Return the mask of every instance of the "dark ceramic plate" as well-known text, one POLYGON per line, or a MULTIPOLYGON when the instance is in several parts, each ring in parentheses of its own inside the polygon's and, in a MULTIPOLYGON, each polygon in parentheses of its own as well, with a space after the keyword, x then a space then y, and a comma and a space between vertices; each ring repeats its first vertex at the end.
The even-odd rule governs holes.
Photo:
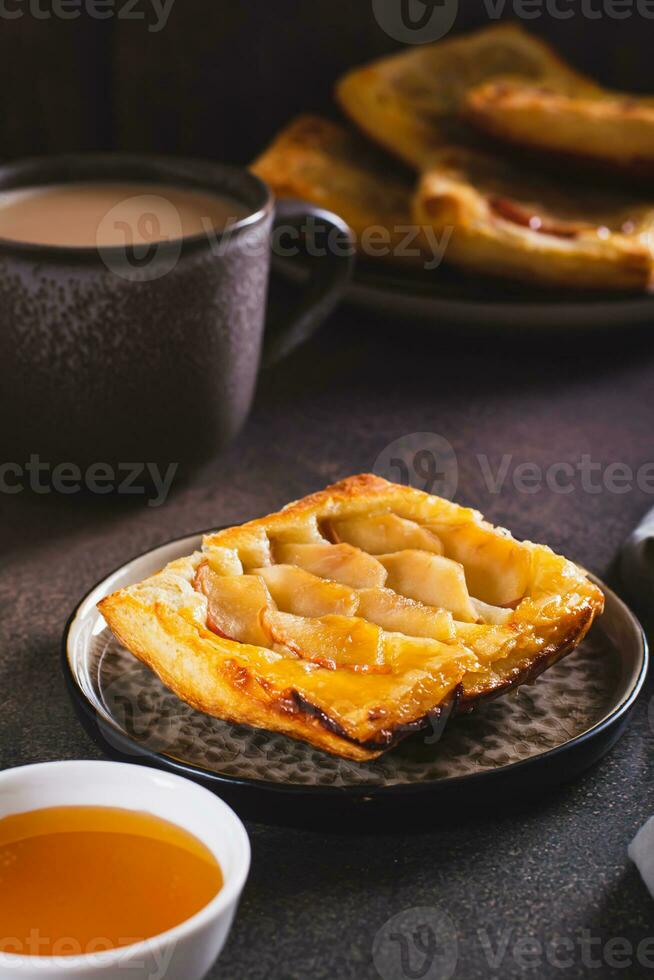
MULTIPOLYGON (((654 325, 654 294, 579 291, 538 288, 479 276, 472 276, 444 266, 430 272, 407 270, 359 259, 347 296, 349 303, 386 317, 408 317, 431 326, 453 326, 512 333, 547 334, 553 330, 576 331, 604 331, 620 328, 654 325)), ((302 263, 277 258, 274 267, 286 279, 299 283, 307 274, 302 263)))
POLYGON ((429 273, 400 271, 390 268, 386 270, 359 262, 354 282, 349 288, 349 298, 356 306, 389 316, 404 316, 445 324, 528 332, 557 329, 574 330, 621 328, 654 324, 654 296, 647 294, 633 294, 554 290, 525 286, 466 275, 444 267, 429 273))
POLYGON ((85 728, 109 755, 182 773, 212 788, 248 818, 273 822, 304 823, 336 816, 343 810, 367 815, 411 815, 418 799, 430 805, 465 803, 474 795, 496 801, 503 792, 542 790, 579 773, 603 755, 620 736, 644 680, 648 655, 642 627, 620 599, 606 587, 607 610, 575 653, 542 675, 537 682, 451 722, 440 739, 431 731, 410 738, 375 762, 362 764, 339 759, 283 736, 222 722, 188 707, 167 690, 153 673, 130 655, 110 633, 95 604, 108 593, 149 576, 170 561, 198 548, 201 534, 169 542, 126 563, 93 588, 74 610, 64 633, 63 666, 72 698, 85 728))

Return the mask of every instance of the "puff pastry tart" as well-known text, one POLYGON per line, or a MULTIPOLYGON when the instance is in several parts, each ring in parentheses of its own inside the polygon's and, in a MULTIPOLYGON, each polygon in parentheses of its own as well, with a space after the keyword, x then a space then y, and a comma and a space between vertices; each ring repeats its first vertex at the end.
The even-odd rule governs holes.
POLYGON ((468 270, 537 284, 603 290, 648 290, 654 277, 654 204, 644 204, 623 193, 572 184, 560 185, 546 175, 539 176, 503 158, 467 148, 450 147, 434 155, 430 168, 423 173, 414 202, 414 220, 421 225, 431 224, 437 236, 452 228, 445 255, 448 261, 468 270))
POLYGON ((485 83, 469 92, 465 100, 464 111, 469 121, 482 131, 512 145, 547 154, 547 160, 554 155, 572 163, 621 172, 635 176, 650 177, 654 174, 654 101, 620 94, 604 93, 593 95, 559 90, 550 84, 533 86, 523 80, 505 79, 485 83))
MULTIPOLYGON (((409 260, 414 257, 412 249, 406 249, 407 233, 413 230, 412 207, 415 179, 394 166, 393 162, 345 127, 316 115, 305 114, 294 119, 251 166, 252 171, 266 181, 279 198, 300 198, 339 214, 354 232, 357 243, 366 250, 367 236, 382 229, 387 247, 383 250, 378 244, 376 253, 380 258, 391 257, 395 262, 405 254, 409 260)), ((415 241, 415 231, 410 237, 415 241)))
POLYGON ((343 757, 360 761, 374 759, 408 734, 529 680, 575 647, 603 607, 603 596, 579 568, 543 546, 514 540, 508 532, 491 526, 476 512, 431 495, 368 475, 354 476, 261 519, 207 535, 199 552, 174 562, 148 580, 107 597, 98 606, 119 640, 182 699, 208 715, 282 733, 343 757))
POLYGON ((336 96, 342 107, 363 132, 409 164, 419 169, 425 168, 435 150, 449 143, 458 143, 470 137, 469 128, 462 119, 467 92, 489 80, 501 76, 511 75, 524 81, 540 84, 554 78, 559 89, 567 88, 579 95, 601 92, 596 85, 566 65, 550 47, 512 23, 491 26, 470 34, 428 45, 421 45, 353 70, 337 83, 336 96))

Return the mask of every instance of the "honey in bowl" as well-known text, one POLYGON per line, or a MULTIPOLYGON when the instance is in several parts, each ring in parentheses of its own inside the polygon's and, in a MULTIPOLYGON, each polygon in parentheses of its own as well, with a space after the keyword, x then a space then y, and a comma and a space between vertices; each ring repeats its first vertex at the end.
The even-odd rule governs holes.
POLYGON ((0 952, 24 955, 65 956, 96 953, 146 940, 184 922, 207 905, 224 885, 220 866, 210 850, 198 839, 178 826, 146 813, 105 807, 56 807, 0 818, 0 952))

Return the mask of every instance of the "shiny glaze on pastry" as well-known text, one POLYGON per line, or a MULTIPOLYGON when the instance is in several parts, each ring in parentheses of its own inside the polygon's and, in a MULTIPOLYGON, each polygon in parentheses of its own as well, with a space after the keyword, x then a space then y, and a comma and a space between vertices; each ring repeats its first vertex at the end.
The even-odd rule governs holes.
POLYGON ((647 178, 654 174, 654 100, 617 93, 601 92, 594 94, 557 89, 550 81, 547 86, 526 84, 523 80, 505 79, 486 83, 467 93, 464 109, 466 117, 475 127, 512 147, 520 147, 537 152, 542 160, 551 161, 557 157, 563 162, 592 170, 600 169, 647 178))
POLYGON ((377 246, 376 256, 396 261, 420 261, 419 256, 406 255, 407 232, 412 226, 412 200, 416 179, 348 128, 316 115, 307 114, 298 117, 280 132, 271 144, 251 166, 253 172, 267 182, 279 198, 299 198, 339 214, 354 231, 357 244, 365 251, 366 237, 381 229, 387 245, 386 250, 377 246))
POLYGON ((560 89, 566 87, 579 94, 600 92, 598 86, 565 64, 548 45, 513 23, 504 23, 431 44, 417 46, 350 71, 337 84, 336 97, 342 107, 361 131, 416 169, 428 167, 432 153, 444 145, 475 141, 462 117, 468 91, 491 79, 510 75, 523 81, 541 84, 555 78, 560 89))
POLYGON ((369 475, 350 478, 261 519, 206 535, 200 552, 174 562, 148 580, 107 597, 98 606, 120 641, 184 701, 215 717, 286 734, 343 757, 361 761, 375 758, 412 732, 446 719, 452 711, 465 711, 529 679, 575 648, 603 607, 603 595, 575 565, 540 545, 515 541, 508 532, 491 526, 476 512, 437 497, 369 475))
POLYGON ((430 166, 422 176, 414 202, 414 220, 421 225, 431 223, 436 235, 453 228, 445 256, 451 262, 467 270, 539 284, 592 289, 648 290, 653 282, 654 200, 650 205, 622 192, 569 182, 565 184, 548 175, 537 175, 529 166, 468 148, 449 148, 434 155, 430 166))

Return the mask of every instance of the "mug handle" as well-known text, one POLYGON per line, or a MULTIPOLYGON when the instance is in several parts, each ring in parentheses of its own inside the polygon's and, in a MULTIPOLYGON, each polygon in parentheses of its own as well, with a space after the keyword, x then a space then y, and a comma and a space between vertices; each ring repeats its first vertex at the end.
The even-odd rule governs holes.
POLYGON ((286 227, 295 231, 299 236, 292 241, 298 243, 309 222, 324 229, 326 236, 321 235, 321 242, 328 240, 328 245, 321 244, 321 258, 304 286, 301 298, 288 315, 283 326, 266 335, 262 355, 262 367, 267 368, 279 362, 313 335, 336 306, 343 295, 351 278, 355 259, 355 251, 352 233, 347 224, 335 214, 300 200, 277 200, 273 230, 273 263, 280 262, 286 270, 289 265, 289 258, 280 259, 275 250, 275 243, 281 230, 286 227))

